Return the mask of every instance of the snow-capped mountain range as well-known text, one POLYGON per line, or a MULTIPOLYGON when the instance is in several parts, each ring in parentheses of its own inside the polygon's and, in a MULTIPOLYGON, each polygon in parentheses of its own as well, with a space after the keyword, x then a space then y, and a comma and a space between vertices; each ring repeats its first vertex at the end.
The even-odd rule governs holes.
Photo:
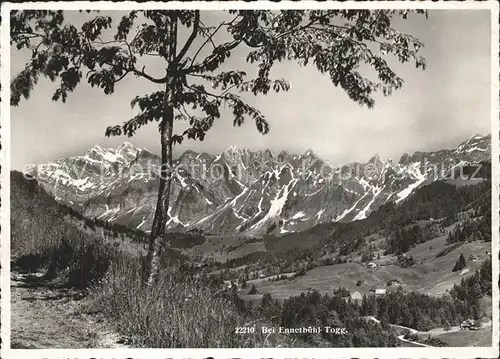
MULTIPOLYGON (((491 155, 491 136, 474 135, 454 149, 423 153, 404 154, 398 162, 384 161, 377 154, 366 163, 353 163, 342 166, 332 166, 318 157, 310 150, 300 155, 290 154, 285 151, 275 155, 269 150, 253 151, 232 146, 217 155, 187 151, 175 161, 168 224, 169 229, 200 229, 208 233, 259 235, 272 232, 276 234, 303 230, 322 222, 351 221, 365 218, 372 211, 388 201, 401 202, 420 186, 438 179, 448 178, 452 173, 458 176, 461 165, 489 160, 491 155)), ((81 156, 65 158, 31 167, 28 172, 57 200, 80 211, 87 217, 117 222, 149 232, 153 219, 159 180, 160 157, 126 142, 115 150, 96 146, 88 150, 81 156)))

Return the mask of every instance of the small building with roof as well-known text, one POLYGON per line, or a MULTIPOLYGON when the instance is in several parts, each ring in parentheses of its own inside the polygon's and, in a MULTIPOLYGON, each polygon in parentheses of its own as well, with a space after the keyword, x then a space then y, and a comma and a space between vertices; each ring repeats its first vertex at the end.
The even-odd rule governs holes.
POLYGON ((350 297, 353 302, 361 302, 363 298, 363 297, 359 291, 354 291, 356 292, 351 293, 350 297))

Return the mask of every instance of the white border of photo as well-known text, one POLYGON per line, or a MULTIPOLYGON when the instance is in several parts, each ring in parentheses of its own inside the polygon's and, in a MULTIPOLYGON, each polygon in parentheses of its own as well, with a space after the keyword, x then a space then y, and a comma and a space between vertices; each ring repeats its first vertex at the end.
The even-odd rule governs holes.
POLYGON ((0 130, 1 146, 1 224, 1 355, 3 359, 18 358, 22 359, 39 358, 75 358, 79 357, 106 358, 265 358, 446 358, 495 358, 499 356, 499 244, 499 155, 499 36, 498 1, 457 1, 422 1, 338 2, 334 1, 322 2, 307 1, 293 2, 288 1, 276 2, 261 1, 249 2, 222 1, 218 2, 151 2, 139 3, 127 1, 123 2, 50 2, 2 3, 1 8, 2 21, 1 28, 1 81, 4 85, 1 89, 1 126, 0 130), (345 9, 451 9, 469 10, 486 9, 491 11, 491 105, 492 161, 492 220, 492 244, 493 290, 492 347, 452 347, 344 348, 281 348, 223 349, 199 348, 169 349, 10 349, 10 175, 10 88, 6 84, 10 83, 10 60, 9 11, 19 9, 46 9, 77 10, 84 9, 107 10, 158 9, 195 9, 212 10, 235 9, 332 9, 334 8, 345 9))

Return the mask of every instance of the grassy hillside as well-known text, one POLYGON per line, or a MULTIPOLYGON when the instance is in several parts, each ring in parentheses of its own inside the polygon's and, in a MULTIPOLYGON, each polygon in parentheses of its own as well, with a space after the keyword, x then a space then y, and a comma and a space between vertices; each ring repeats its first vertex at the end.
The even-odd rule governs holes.
POLYGON ((27 180, 20 172, 11 172, 11 255, 14 269, 26 271, 38 271, 43 270, 46 279, 64 278, 65 285, 83 288, 101 279, 108 269, 116 253, 112 246, 105 244, 97 236, 84 233, 68 223, 64 220, 65 210, 61 207, 33 180, 27 180))
POLYGON ((447 344, 448 346, 453 347, 469 346, 472 347, 486 347, 491 346, 492 338, 492 331, 491 327, 489 328, 483 328, 479 330, 475 331, 458 331, 460 332, 447 333, 435 336, 447 344))
POLYGON ((432 295, 442 295, 465 277, 472 275, 480 266, 483 260, 487 258, 486 252, 490 249, 490 243, 478 242, 468 243, 442 257, 436 259, 435 255, 441 246, 445 247, 445 238, 441 237, 429 242, 433 246, 431 250, 429 244, 420 244, 409 253, 415 253, 417 264, 408 268, 404 268, 394 265, 389 266, 381 265, 374 268, 368 268, 362 264, 353 262, 327 266, 319 266, 292 280, 270 281, 257 282, 257 289, 261 292, 269 292, 274 297, 282 299, 295 295, 313 288, 321 292, 327 292, 336 287, 343 286, 352 292, 358 291, 362 294, 367 294, 372 288, 387 288, 387 283, 391 280, 398 280, 401 284, 401 288, 406 291, 415 291, 432 295), (452 272, 452 268, 460 253, 464 253, 468 259, 472 253, 479 259, 469 263, 470 272, 463 276, 458 272, 452 272))
POLYGON ((141 280, 142 266, 141 256, 131 256, 120 250, 120 245, 111 245, 108 240, 81 226, 75 226, 75 219, 69 220, 70 211, 56 202, 33 180, 27 180, 20 172, 11 172, 12 270, 42 273, 41 282, 67 286, 86 290, 85 311, 103 316, 112 322, 120 332, 130 338, 134 347, 234 347, 291 346, 290 338, 278 334, 265 337, 260 332, 250 336, 237 334, 234 328, 245 326, 247 319, 239 314, 235 305, 223 295, 215 293, 207 284, 185 276, 166 265, 173 263, 168 253, 163 259, 164 267, 159 283, 152 288, 144 287, 141 280))

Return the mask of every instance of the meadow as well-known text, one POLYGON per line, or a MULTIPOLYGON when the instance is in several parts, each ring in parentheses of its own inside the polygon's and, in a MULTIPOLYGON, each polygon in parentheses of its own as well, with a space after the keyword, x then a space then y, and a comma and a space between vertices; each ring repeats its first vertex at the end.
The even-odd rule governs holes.
POLYGON ((419 244, 408 252, 407 256, 413 256, 416 261, 414 266, 405 268, 395 265, 383 265, 384 262, 394 260, 394 256, 382 256, 380 260, 373 261, 380 264, 374 268, 368 268, 364 265, 356 262, 337 264, 329 266, 321 266, 308 271, 303 275, 292 280, 270 281, 264 281, 256 282, 256 286, 259 292, 268 292, 275 298, 284 299, 313 288, 321 292, 330 292, 334 288, 343 287, 352 292, 358 291, 362 294, 367 294, 370 290, 378 288, 387 288, 387 283, 392 280, 398 280, 401 284, 401 288, 405 291, 413 291, 436 296, 442 295, 455 284, 459 284, 463 276, 458 272, 452 272, 452 268, 461 253, 468 258, 473 255, 478 259, 474 261, 467 261, 470 272, 465 275, 470 275, 478 269, 484 259, 489 258, 487 252, 491 252, 491 242, 469 242, 443 256, 436 258, 438 253, 447 247, 445 235, 424 243, 419 244), (357 285, 360 280, 362 285, 357 285))

